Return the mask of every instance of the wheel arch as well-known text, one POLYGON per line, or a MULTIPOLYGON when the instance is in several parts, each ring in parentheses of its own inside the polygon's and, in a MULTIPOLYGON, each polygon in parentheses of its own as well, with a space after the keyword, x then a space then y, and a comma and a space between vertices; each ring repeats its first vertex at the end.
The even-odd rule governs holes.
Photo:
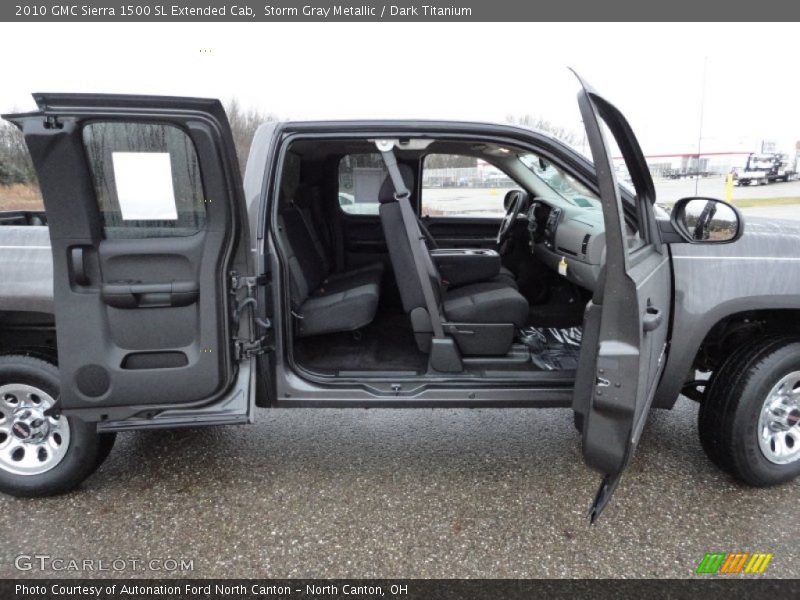
POLYGON ((691 396, 691 389, 684 389, 685 384, 695 379, 694 374, 697 370, 710 373, 719 368, 721 364, 737 347, 768 335, 800 334, 800 305, 796 306, 754 309, 746 309, 736 302, 723 305, 699 327, 694 328, 691 340, 675 343, 674 338, 668 363, 653 405, 656 408, 672 408, 681 393, 687 392, 694 400, 702 401, 701 397, 691 396))
POLYGON ((57 365, 57 354, 55 320, 53 313, 25 310, 6 310, 0 312, 0 355, 7 355, 16 354, 36 357, 57 365))

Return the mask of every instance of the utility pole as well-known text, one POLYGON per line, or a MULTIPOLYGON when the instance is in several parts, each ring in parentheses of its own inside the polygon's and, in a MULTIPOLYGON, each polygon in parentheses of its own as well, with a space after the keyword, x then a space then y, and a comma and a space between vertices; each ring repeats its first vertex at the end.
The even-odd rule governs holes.
POLYGON ((699 191, 700 169, 700 156, 702 141, 702 137, 704 114, 704 110, 706 87, 706 81, 708 57, 706 56, 703 61, 703 66, 701 88, 700 108, 699 119, 699 125, 698 129, 696 165, 697 175, 695 179, 695 195, 698 195, 699 191))

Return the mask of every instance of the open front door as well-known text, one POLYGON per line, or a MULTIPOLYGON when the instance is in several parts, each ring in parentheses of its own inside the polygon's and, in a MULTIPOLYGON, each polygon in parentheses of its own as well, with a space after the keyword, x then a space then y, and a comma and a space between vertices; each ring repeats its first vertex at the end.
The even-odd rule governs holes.
POLYGON ((592 522, 598 517, 612 494, 637 445, 664 365, 671 300, 671 275, 666 246, 662 245, 653 212, 655 190, 643 154, 629 125, 621 112, 582 81, 583 88, 577 96, 596 170, 603 207, 607 249, 604 282, 587 308, 584 324, 584 341, 579 362, 573 407, 582 426, 583 455, 588 465, 602 473, 604 477, 590 512, 592 522), (613 144, 619 149, 635 189, 635 201, 633 205, 622 200, 612 157, 613 144))
POLYGON ((217 100, 82 94, 35 94, 39 112, 6 117, 23 130, 37 172, 47 214, 54 261, 54 298, 61 386, 60 409, 90 421, 112 421, 136 415, 152 417, 168 409, 210 406, 225 399, 232 390, 247 398, 251 371, 248 360, 239 360, 235 338, 250 340, 250 318, 238 318, 236 294, 248 286, 234 286, 231 281, 250 274, 244 197, 230 129, 223 107, 217 100))

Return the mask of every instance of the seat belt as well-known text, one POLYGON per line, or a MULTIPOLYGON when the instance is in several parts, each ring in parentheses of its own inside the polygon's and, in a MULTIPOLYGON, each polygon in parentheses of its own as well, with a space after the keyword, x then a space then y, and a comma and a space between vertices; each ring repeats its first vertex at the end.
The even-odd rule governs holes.
POLYGON ((377 140, 376 145, 381 154, 395 189, 395 199, 400 207, 401 215, 411 250, 413 259, 431 323, 433 336, 437 338, 444 338, 444 331, 438 303, 431 283, 430 276, 425 267, 425 257, 422 253, 428 253, 425 237, 421 233, 416 216, 410 204, 410 192, 407 188, 400 172, 393 150, 393 142, 377 140))
POLYGON ((312 244, 324 267, 326 272, 326 277, 330 274, 332 270, 328 261, 327 253, 323 247, 312 222, 308 214, 306 214, 305 210, 293 202, 292 205, 293 209, 297 211, 309 236, 312 240, 312 244))

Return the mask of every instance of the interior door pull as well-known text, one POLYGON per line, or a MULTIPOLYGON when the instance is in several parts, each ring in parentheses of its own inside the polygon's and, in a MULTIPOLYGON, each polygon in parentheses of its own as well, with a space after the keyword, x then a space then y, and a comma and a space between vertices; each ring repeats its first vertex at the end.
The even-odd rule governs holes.
POLYGON ((85 257, 85 248, 80 246, 70 247, 70 252, 69 256, 71 269, 74 281, 77 285, 84 286, 90 285, 90 280, 87 271, 85 257))
POLYGON ((649 332, 655 330, 662 324, 662 314, 661 310, 652 306, 648 306, 643 320, 643 332, 649 332))
POLYGON ((171 282, 150 284, 137 281, 123 281, 121 282, 110 282, 102 286, 102 298, 107 305, 122 309, 149 308, 179 307, 188 306, 196 302, 199 297, 199 284, 193 281, 171 282))

